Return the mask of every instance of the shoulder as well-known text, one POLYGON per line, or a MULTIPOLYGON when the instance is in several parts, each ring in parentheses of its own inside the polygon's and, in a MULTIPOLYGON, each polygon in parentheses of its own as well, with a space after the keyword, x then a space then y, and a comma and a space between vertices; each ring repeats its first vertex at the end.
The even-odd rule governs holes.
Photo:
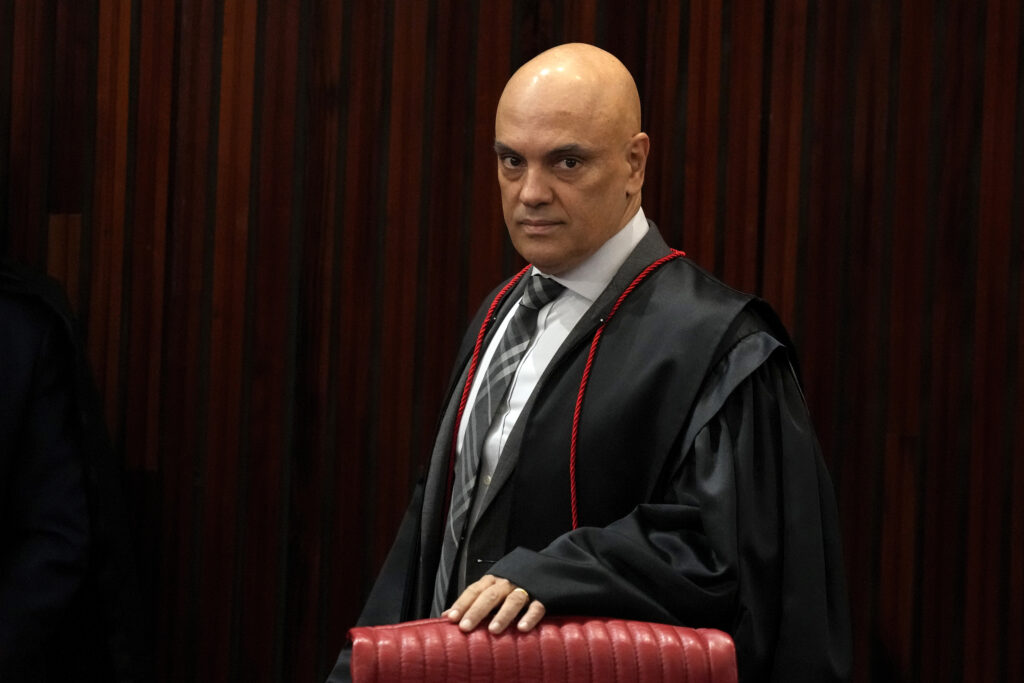
POLYGON ((0 341, 5 351, 12 352, 22 347, 37 348, 41 342, 56 330, 61 330, 60 338, 66 336, 63 332, 70 332, 72 319, 70 308, 59 284, 49 277, 3 258, 0 262, 0 341))
POLYGON ((678 258, 663 265, 650 279, 648 292, 640 294, 635 304, 636 311, 641 311, 646 322, 656 326, 659 334, 678 336, 715 348, 713 362, 721 360, 741 341, 753 335, 768 336, 776 341, 778 347, 786 350, 795 367, 792 342, 785 328, 770 304, 756 296, 736 289, 723 282, 688 258, 678 258))
POLYGON ((57 329, 61 328, 61 318, 55 311, 37 298, 24 294, 0 290, 0 356, 10 359, 36 353, 46 339, 57 329))
POLYGON ((37 315, 57 320, 68 325, 73 318, 69 304, 63 288, 56 280, 44 273, 6 258, 0 258, 0 300, 4 301, 12 311, 17 308, 27 311, 31 309, 37 315))
POLYGON ((676 329, 687 334, 708 328, 723 334, 732 327, 736 319, 756 320, 768 325, 765 320, 774 316, 762 312, 769 307, 755 296, 730 287, 687 258, 681 257, 665 263, 649 274, 643 281, 637 282, 626 298, 633 313, 654 324, 676 329))
POLYGON ((680 257, 666 263, 655 272, 650 279, 652 288, 657 294, 680 308, 689 309, 697 308, 716 315, 734 316, 746 308, 751 307, 758 310, 771 309, 768 305, 753 294, 741 291, 722 281, 687 257, 680 257))
POLYGON ((71 317, 58 285, 48 278, 4 261, 0 266, 0 361, 0 386, 4 386, 9 400, 14 401, 19 396, 25 396, 37 382, 55 372, 61 374, 71 369, 74 349, 71 317))

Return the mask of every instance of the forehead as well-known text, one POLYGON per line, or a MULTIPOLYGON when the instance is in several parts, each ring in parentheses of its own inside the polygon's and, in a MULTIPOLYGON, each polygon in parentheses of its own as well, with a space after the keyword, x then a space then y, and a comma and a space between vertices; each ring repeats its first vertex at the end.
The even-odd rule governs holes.
POLYGON ((609 117, 597 107, 589 108, 584 104, 559 99, 526 98, 499 103, 495 121, 495 141, 524 153, 530 150, 542 152, 572 145, 579 145, 591 148, 602 148, 613 144, 615 127, 609 117))

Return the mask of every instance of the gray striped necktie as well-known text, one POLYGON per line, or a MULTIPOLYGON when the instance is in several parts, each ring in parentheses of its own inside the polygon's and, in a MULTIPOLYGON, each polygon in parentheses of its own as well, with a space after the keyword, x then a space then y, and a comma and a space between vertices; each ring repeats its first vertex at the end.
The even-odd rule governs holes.
POLYGON ((497 410, 504 400, 510 384, 535 332, 539 309, 561 294, 564 286, 551 279, 533 274, 490 362, 469 416, 461 450, 456 462, 450 508, 444 530, 440 561, 436 577, 432 609, 432 615, 438 615, 446 606, 446 599, 459 545, 462 539, 471 505, 484 440, 497 410))

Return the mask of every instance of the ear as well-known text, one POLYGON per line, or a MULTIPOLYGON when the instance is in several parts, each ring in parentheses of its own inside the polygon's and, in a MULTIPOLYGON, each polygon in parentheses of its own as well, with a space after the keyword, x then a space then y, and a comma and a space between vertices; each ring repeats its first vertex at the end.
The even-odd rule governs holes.
POLYGON ((650 142, 646 133, 641 132, 634 135, 630 140, 627 147, 627 158, 630 168, 630 174, 626 185, 627 195, 631 196, 640 192, 643 184, 647 159, 649 154, 650 142))

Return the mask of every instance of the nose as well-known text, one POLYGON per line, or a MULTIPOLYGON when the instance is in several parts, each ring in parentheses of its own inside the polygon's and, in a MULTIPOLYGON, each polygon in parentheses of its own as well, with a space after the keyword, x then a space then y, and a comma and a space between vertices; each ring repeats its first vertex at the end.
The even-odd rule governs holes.
POLYGON ((525 205, 531 207, 541 206, 552 201, 552 189, 547 175, 542 168, 528 168, 524 173, 520 193, 520 201, 525 205))

